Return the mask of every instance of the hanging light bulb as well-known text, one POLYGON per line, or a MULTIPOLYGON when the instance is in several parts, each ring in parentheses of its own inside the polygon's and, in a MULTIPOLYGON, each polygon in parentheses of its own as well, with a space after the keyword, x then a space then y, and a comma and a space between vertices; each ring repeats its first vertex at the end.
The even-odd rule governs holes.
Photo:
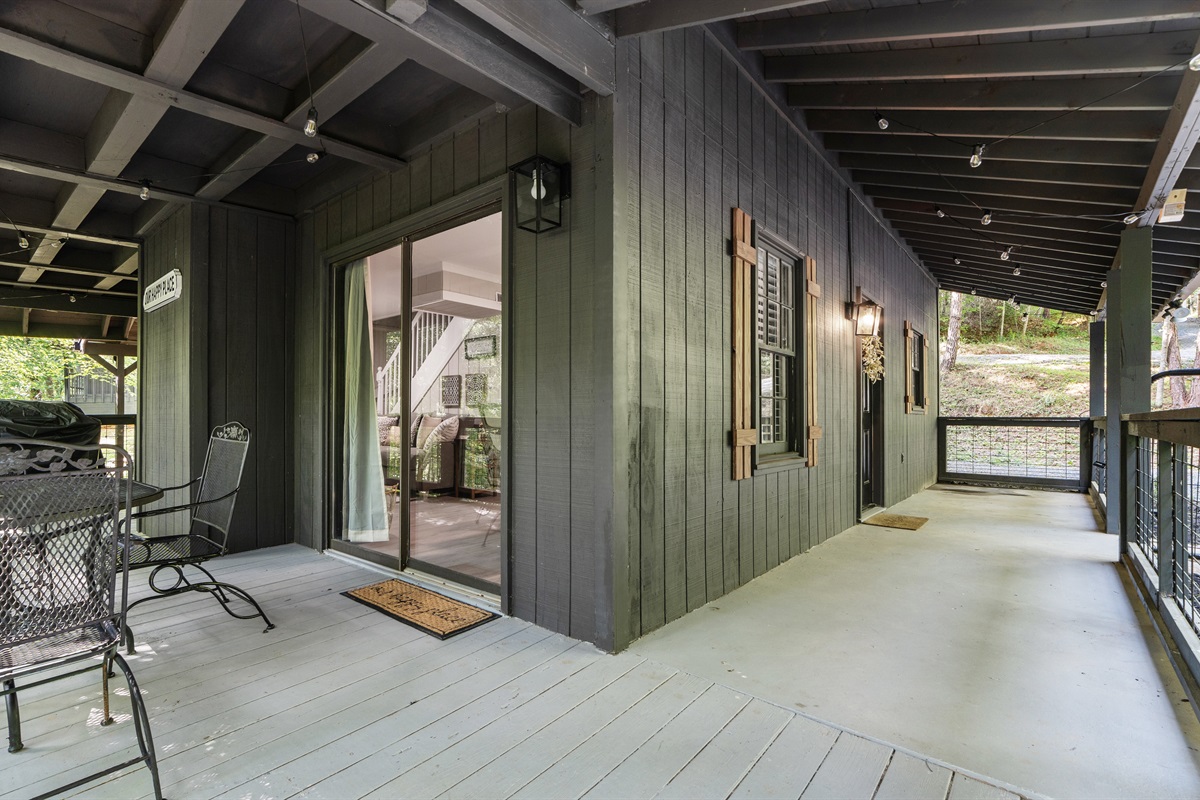
POLYGON ((961 260, 957 257, 953 258, 953 263, 956 265, 961 265, 961 260))
POLYGON ((52 247, 56 249, 60 248, 64 244, 68 241, 68 237, 61 237, 52 242, 52 247))
POLYGON ((1010 247, 1000 252, 1000 259, 1004 261, 1010 260, 1012 248, 1010 247))
POLYGON ((546 187, 544 181, 540 179, 537 169, 533 169, 531 178, 532 182, 530 190, 530 195, 533 199, 538 200, 544 199, 546 195, 546 187))
POLYGON ((141 190, 139 196, 142 201, 147 201, 150 197, 150 193, 149 184, 147 181, 143 181, 141 190))
POLYGON ((1015 266, 1012 272, 1013 276, 1018 276, 1022 273, 1021 272, 1019 265, 1015 266))
POLYGON ((935 205, 934 208, 935 215, 939 218, 943 218, 947 215, 945 213, 939 206, 935 205))
POLYGON ((980 221, 982 225, 986 226, 991 224, 992 218, 992 211, 985 209, 980 221))
POLYGON ((1123 218, 1123 222, 1128 225, 1136 223, 1140 218, 1139 214, 1135 213, 1130 213, 1123 218))
POLYGON ((972 288, 971 293, 972 295, 976 295, 977 294, 977 290, 974 288, 972 288))
POLYGON ((1107 281, 1102 281, 1100 284, 1100 288, 1102 288, 1102 289, 1107 287, 1107 281))
POLYGON ((977 144, 974 148, 973 152, 970 158, 969 163, 972 168, 978 168, 983 162, 983 156, 985 149, 985 145, 981 144, 977 144))
POLYGON ((1193 71, 1200 71, 1200 54, 1197 54, 1190 59, 1188 63, 1188 68, 1193 71))
POLYGON ((29 249, 30 243, 28 239, 22 232, 18 230, 18 244, 21 249, 29 249))
POLYGON ((313 151, 315 152, 310 152, 306 155, 306 159, 307 163, 312 164, 317 163, 320 158, 320 153, 313 151))
POLYGON ((1009 298, 1009 302, 1013 304, 1014 306, 1019 304, 1017 302, 1017 298, 1015 295, 1009 298))
POLYGON ((314 106, 309 109, 305 123, 303 128, 303 132, 307 137, 312 138, 316 137, 318 131, 317 124, 317 111, 314 106))
POLYGON ((880 130, 887 130, 890 124, 888 120, 880 114, 877 110, 874 114, 875 120, 880 130))

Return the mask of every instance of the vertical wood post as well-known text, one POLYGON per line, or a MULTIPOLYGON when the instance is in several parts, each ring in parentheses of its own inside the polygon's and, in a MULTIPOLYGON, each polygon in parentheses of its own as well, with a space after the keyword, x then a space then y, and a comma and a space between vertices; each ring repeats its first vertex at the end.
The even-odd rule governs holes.
POLYGON ((1121 415, 1150 410, 1151 245, 1152 228, 1127 229, 1122 235, 1117 266, 1108 273, 1106 396, 1108 471, 1106 531, 1121 535, 1121 554, 1127 552, 1129 516, 1123 511, 1130 499, 1126 495, 1134 480, 1135 454, 1130 452, 1130 439, 1120 423, 1121 415))
POLYGON ((1157 567, 1160 594, 1170 594, 1172 578, 1172 561, 1176 528, 1174 503, 1178 481, 1173 469, 1173 458, 1175 445, 1165 440, 1158 440, 1156 453, 1158 473, 1157 490, 1157 506, 1155 510, 1157 517, 1158 557, 1157 567))
POLYGON ((1089 324, 1089 342, 1090 346, 1089 373, 1089 415, 1093 417, 1103 416, 1105 412, 1105 321, 1099 320, 1089 324))
POLYGON ((733 421, 732 426, 733 480, 741 480, 752 476, 751 454, 753 446, 757 443, 758 433, 752 422, 754 323, 754 293, 753 276, 757 261, 757 254, 752 241, 752 219, 742 210, 736 207, 732 211, 732 309, 733 313, 732 336, 733 353, 732 386, 733 421))

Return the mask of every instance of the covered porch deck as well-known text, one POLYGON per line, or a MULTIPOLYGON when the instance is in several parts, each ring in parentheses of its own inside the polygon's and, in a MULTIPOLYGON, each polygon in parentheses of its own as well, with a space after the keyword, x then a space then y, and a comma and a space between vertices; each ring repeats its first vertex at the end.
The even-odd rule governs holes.
MULTIPOLYGON (((150 708, 166 796, 194 798, 375 797, 831 797, 1198 796, 1200 728, 1152 634, 1145 629, 1116 564, 1116 538, 1096 533, 1090 508, 1081 495, 935 487, 893 509, 931 518, 919 532, 859 526, 613 656, 515 619, 502 619, 441 643, 338 594, 374 580, 378 573, 294 545, 225 558, 221 575, 251 589, 279 627, 265 636, 253 622, 233 622, 205 598, 141 605, 130 618, 140 645, 133 665, 150 708)), ((98 727, 99 687, 75 678, 22 696, 27 750, 0 758, 0 784, 10 796, 29 797, 134 743, 127 716, 115 729, 98 727)), ((80 797, 148 796, 149 776, 141 769, 91 787, 80 797)))

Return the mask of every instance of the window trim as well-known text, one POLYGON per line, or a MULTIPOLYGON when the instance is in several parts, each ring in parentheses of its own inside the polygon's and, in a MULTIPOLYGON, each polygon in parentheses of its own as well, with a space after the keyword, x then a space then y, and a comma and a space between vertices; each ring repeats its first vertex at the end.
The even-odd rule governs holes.
POLYGON ((753 418, 756 430, 761 431, 761 355, 764 351, 773 353, 788 350, 793 363, 788 388, 788 432, 784 450, 777 450, 775 444, 767 445, 772 451, 764 451, 764 445, 756 443, 753 448, 753 475, 806 466, 809 458, 809 407, 806 382, 809 355, 810 317, 807 307, 808 290, 807 259, 798 249, 771 232, 760 228, 756 231, 755 250, 766 251, 791 262, 792 270, 791 292, 792 312, 791 348, 774 348, 762 343, 758 335, 758 260, 754 262, 753 296, 751 304, 753 315, 753 418))
POLYGON ((906 372, 905 395, 905 411, 910 414, 926 414, 929 402, 929 341, 927 336, 914 327, 911 321, 905 321, 905 362, 906 372), (917 403, 917 393, 916 366, 914 356, 918 340, 920 341, 920 395, 921 403, 917 403))

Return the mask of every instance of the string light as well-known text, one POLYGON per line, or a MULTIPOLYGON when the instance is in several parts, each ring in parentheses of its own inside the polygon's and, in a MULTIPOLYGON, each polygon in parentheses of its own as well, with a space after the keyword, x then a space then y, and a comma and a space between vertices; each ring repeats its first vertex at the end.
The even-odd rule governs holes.
POLYGON ((1103 281, 1099 284, 1101 289, 1103 289, 1107 287, 1107 281, 1103 281))
POLYGON ((939 206, 935 205, 934 208, 935 213, 938 218, 943 218, 947 215, 945 213, 939 206))
POLYGON ((956 265, 961 265, 961 260, 957 257, 953 258, 953 263, 956 265))
POLYGON ((873 114, 877 125, 880 130, 887 130, 889 126, 889 122, 886 118, 882 116, 880 112, 877 111, 873 114))
POLYGON ((977 290, 974 288, 972 288, 971 293, 972 295, 976 295, 977 294, 977 290))
POLYGON ((1188 62, 1188 68, 1193 71, 1200 71, 1200 53, 1191 58, 1188 62))
POLYGON ((318 131, 317 124, 317 112, 315 107, 310 107, 303 130, 304 134, 310 138, 316 137, 318 131))
POLYGON ((315 164, 321 157, 320 153, 314 151, 308 153, 306 157, 307 163, 311 164, 315 164))
POLYGON ((969 160, 969 163, 972 168, 977 168, 981 166, 983 162, 983 156, 985 149, 985 144, 976 144, 969 160))
POLYGON ((50 245, 55 249, 59 248, 68 241, 68 237, 62 237, 55 240, 50 245))
POLYGON ((984 209, 984 213, 980 221, 982 225, 986 226, 991 224, 992 218, 992 213, 989 209, 984 209))
POLYGON ((1000 253, 1000 259, 1004 261, 1008 261, 1011 257, 1012 247, 1009 247, 1000 253))
POLYGON ((18 245, 22 250, 26 250, 30 248, 30 243, 27 237, 18 229, 18 245))
POLYGON ((295 4, 304 60, 305 74, 309 92, 309 102, 310 106, 303 129, 304 134, 309 138, 315 138, 317 134, 317 111, 315 107, 314 92, 311 77, 311 72, 308 59, 307 46, 299 0, 295 0, 295 4))
POLYGON ((1015 266, 1012 272, 1013 276, 1018 276, 1021 274, 1021 270, 1019 266, 1020 265, 1016 266, 1015 266))
POLYGON ((1136 213, 1130 213, 1123 218, 1123 223, 1127 225, 1136 223, 1140 219, 1140 215, 1136 213))
POLYGON ((142 187, 139 196, 142 201, 146 201, 150 199, 150 195, 149 182, 144 180, 142 183, 142 187))

